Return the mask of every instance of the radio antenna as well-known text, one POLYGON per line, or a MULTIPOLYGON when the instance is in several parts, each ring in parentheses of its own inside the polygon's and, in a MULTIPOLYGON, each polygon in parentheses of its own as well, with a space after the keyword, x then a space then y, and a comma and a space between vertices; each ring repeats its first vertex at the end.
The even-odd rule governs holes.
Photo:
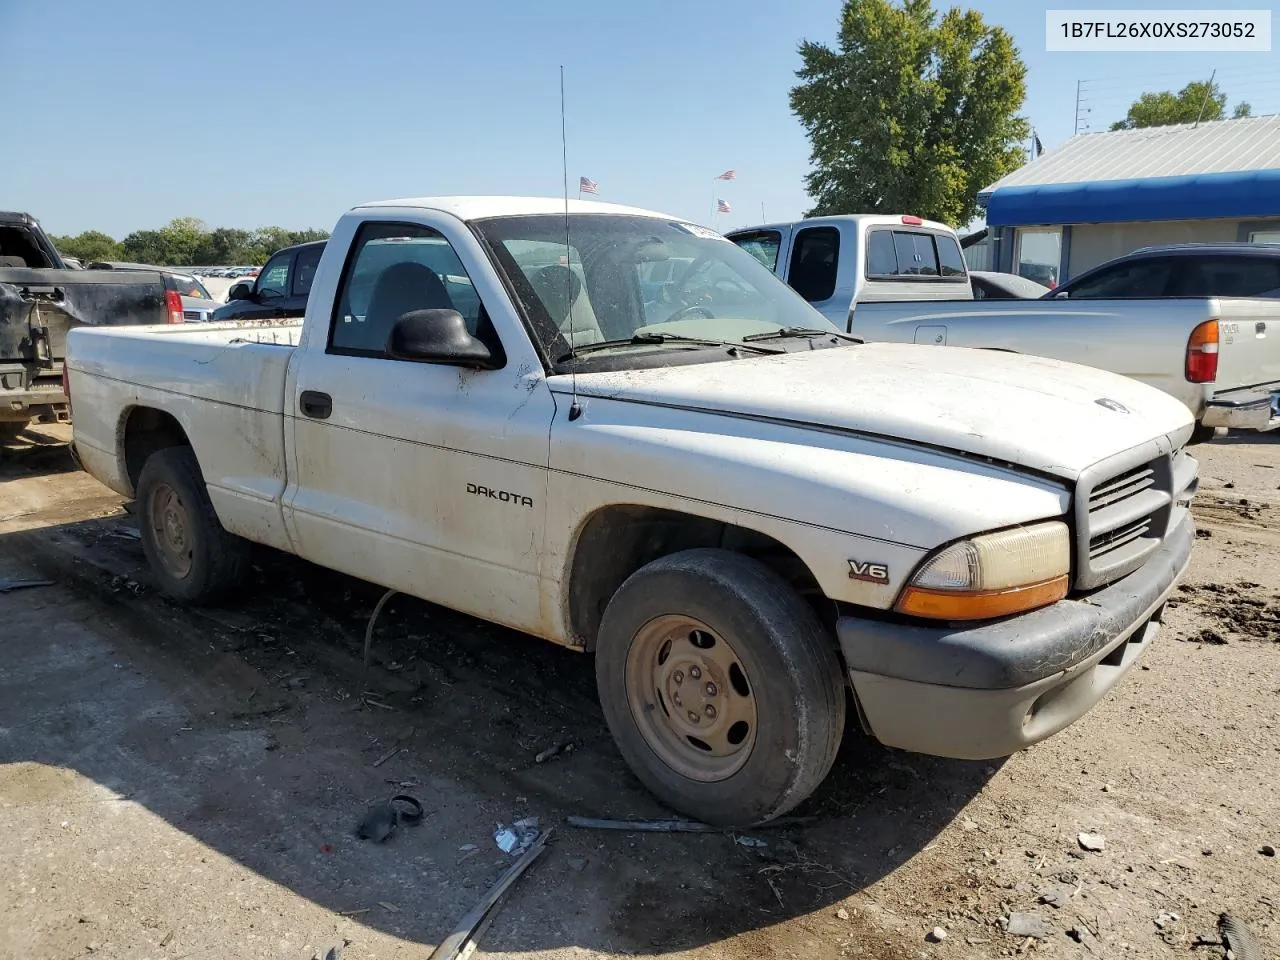
POLYGON ((569 178, 567 162, 567 143, 565 113, 565 92, 564 67, 560 64, 560 106, 564 211, 565 257, 565 302, 568 306, 569 350, 571 366, 571 388, 572 398, 568 420, 573 421, 579 418, 582 412, 576 388, 576 377, 577 357, 573 355, 576 346, 573 317, 573 283, 570 236, 569 191, 569 178))

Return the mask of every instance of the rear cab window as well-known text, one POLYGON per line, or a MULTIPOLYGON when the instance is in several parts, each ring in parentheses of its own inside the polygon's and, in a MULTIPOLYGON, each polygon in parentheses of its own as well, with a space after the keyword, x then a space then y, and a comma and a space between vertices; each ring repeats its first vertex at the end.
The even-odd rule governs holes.
POLYGON ((963 255, 956 240, 951 236, 923 230, 914 230, 889 227, 872 228, 867 232, 865 272, 867 281, 889 281, 962 282, 968 278, 963 255))

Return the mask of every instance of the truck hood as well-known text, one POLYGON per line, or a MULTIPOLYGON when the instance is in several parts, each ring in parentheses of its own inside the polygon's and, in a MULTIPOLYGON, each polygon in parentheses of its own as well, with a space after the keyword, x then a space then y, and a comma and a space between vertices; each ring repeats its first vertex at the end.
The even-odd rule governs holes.
MULTIPOLYGON (((1132 379, 1076 364, 997 351, 902 344, 878 343, 673 367, 578 374, 578 395, 788 423, 818 430, 840 430, 917 443, 1001 461, 1071 480, 1097 461, 1160 437, 1169 437, 1176 447, 1186 441, 1194 421, 1182 402, 1132 379)), ((571 391, 570 376, 555 376, 549 382, 555 393, 571 391)))

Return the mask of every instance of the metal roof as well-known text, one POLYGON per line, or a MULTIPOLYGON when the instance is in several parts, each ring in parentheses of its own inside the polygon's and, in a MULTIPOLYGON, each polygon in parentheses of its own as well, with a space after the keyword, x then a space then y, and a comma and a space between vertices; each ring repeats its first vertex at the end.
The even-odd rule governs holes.
POLYGON ((981 204, 995 191, 1008 187, 1174 177, 1280 168, 1280 115, 1257 117, 1077 135, 1058 148, 1051 150, 979 192, 981 204))

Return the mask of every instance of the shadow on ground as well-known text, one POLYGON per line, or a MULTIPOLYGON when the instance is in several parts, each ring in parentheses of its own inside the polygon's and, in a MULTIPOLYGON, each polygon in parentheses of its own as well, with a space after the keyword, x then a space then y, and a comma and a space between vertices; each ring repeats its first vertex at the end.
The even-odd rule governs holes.
MULTIPOLYGON (((58 586, 10 595, 5 655, 0 666, 0 725, 22 734, 0 738, 1 760, 70 768, 137 803, 215 851, 332 911, 361 911, 359 922, 412 941, 437 943, 509 862, 492 843, 493 825, 532 814, 555 826, 567 815, 669 817, 632 777, 615 752, 596 702, 590 658, 408 598, 392 599, 379 618, 367 674, 361 659, 364 628, 381 589, 282 555, 263 552, 243 593, 224 609, 182 610, 151 591, 129 516, 59 525, 0 537, 0 553, 58 586), (398 791, 416 794, 430 812, 423 826, 403 830, 382 846, 357 841, 350 832, 368 804, 398 791), (574 748, 549 762, 535 763, 536 753, 563 742, 574 748), (387 913, 378 902, 413 903, 413 909, 387 913), (362 704, 363 690, 375 691, 378 707, 362 704)), ((531 951, 571 946, 654 955, 746 935, 831 905, 886 875, 928 845, 995 772, 989 764, 953 762, 885 750, 850 730, 835 771, 798 813, 815 818, 801 827, 755 831, 764 848, 742 846, 733 835, 649 835, 584 831, 558 825, 555 847, 516 888, 486 938, 485 949, 531 951)))

